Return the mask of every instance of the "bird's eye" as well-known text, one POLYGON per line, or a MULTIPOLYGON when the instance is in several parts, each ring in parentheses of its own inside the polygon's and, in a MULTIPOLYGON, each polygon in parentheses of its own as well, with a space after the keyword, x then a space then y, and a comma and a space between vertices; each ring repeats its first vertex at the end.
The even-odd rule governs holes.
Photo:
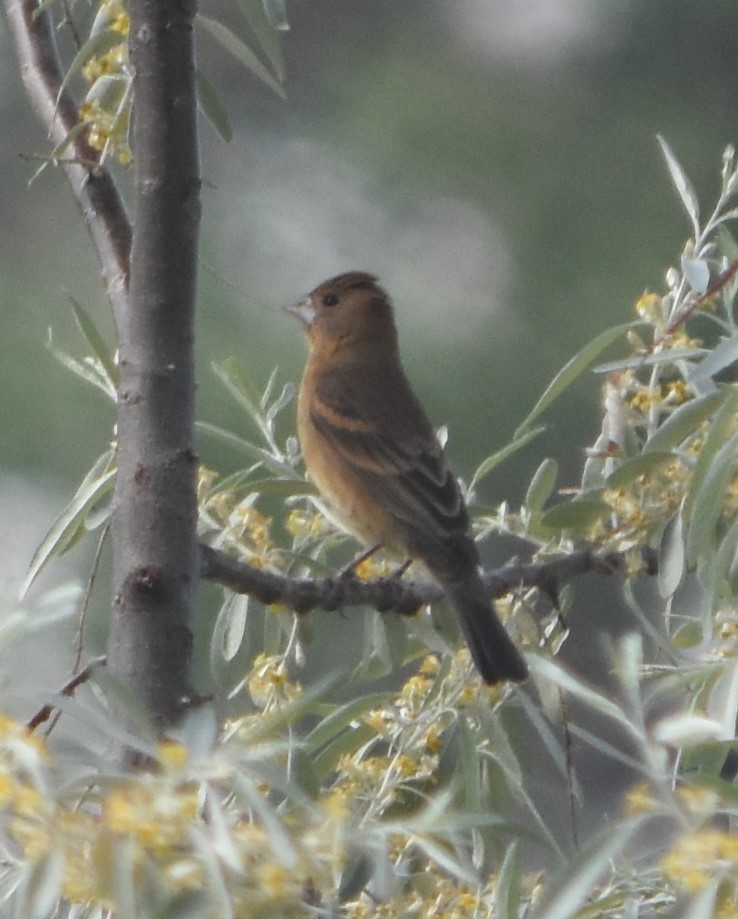
POLYGON ((339 298, 337 294, 333 293, 327 293, 323 296, 322 301, 323 305, 327 307, 335 306, 339 302, 339 298))

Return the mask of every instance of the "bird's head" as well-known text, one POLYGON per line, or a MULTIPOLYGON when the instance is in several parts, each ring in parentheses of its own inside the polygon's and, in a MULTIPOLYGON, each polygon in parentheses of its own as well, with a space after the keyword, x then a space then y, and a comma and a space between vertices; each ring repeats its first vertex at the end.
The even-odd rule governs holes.
POLYGON ((298 317, 305 326, 312 346, 320 346, 337 350, 359 345, 364 348, 380 348, 395 347, 397 338, 391 302, 387 294, 379 285, 376 277, 366 272, 352 271, 337 276, 319 285, 308 296, 285 308, 298 317))

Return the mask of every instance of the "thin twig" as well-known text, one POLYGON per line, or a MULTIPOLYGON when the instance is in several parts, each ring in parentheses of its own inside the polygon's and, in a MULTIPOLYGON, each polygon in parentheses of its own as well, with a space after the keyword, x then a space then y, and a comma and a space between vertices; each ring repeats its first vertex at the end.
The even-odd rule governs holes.
POLYGON ((83 596, 80 604, 78 625, 75 637, 75 657, 72 669, 75 674, 79 669, 84 649, 84 636, 87 613, 92 592, 99 569, 103 549, 110 527, 109 521, 104 527, 98 542, 83 596))
MULTIPOLYGON (((77 688, 88 681, 95 669, 106 664, 106 656, 101 656, 92 660, 80 671, 69 680, 64 685, 59 692, 59 696, 69 697, 73 696, 77 688)), ((58 706, 50 703, 45 705, 27 722, 26 726, 31 733, 40 725, 47 721, 58 706)))

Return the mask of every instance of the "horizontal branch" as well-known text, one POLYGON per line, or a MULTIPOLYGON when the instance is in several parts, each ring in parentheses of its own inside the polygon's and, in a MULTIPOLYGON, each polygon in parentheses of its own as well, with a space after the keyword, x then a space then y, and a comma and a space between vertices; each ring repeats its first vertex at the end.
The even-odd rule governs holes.
MULTIPOLYGON (((422 605, 442 599, 444 591, 432 581, 414 582, 392 576, 364 581, 351 575, 317 578, 296 578, 254 567, 238 560, 220 550, 200 544, 202 578, 219 583, 237 593, 247 594, 266 604, 279 603, 298 613, 305 613, 316 608, 331 611, 347 606, 368 605, 383 613, 392 612, 402 615, 414 615, 422 605)), ((512 563, 482 575, 491 597, 498 597, 515 588, 538 588, 555 602, 560 588, 565 583, 588 572, 611 575, 623 573, 626 569, 625 553, 584 548, 566 555, 539 563, 512 563)), ((649 547, 641 550, 645 574, 657 574, 656 552, 649 547)))

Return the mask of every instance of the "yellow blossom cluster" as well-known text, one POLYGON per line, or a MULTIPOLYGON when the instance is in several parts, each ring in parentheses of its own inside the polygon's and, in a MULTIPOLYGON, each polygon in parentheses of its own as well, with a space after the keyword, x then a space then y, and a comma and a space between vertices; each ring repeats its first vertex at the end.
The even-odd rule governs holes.
MULTIPOLYGON (((608 373, 604 387, 605 417, 602 436, 589 455, 602 461, 604 487, 598 496, 610 510, 595 519, 588 532, 581 534, 589 540, 622 550, 649 541, 660 534, 666 521, 677 513, 692 484, 695 464, 699 457, 710 422, 702 420, 692 429, 687 428, 682 442, 671 448, 672 458, 655 456, 653 465, 641 474, 630 477, 623 484, 609 485, 608 478, 630 459, 647 459, 644 449, 649 441, 680 407, 696 397, 688 379, 682 375, 683 355, 696 355, 702 343, 690 335, 684 323, 674 321, 673 315, 691 316, 691 310, 683 305, 675 311, 672 294, 662 297, 647 291, 635 302, 635 312, 650 325, 651 344, 647 344, 638 333, 631 331, 628 337, 632 350, 631 358, 619 368, 608 373)), ((738 509, 738 470, 725 498, 724 517, 732 517, 738 509)), ((713 303, 704 303, 699 308, 711 308, 713 303)))
POLYGON ((4 813, 4 849, 13 854, 11 863, 24 873, 53 861, 58 867, 57 895, 61 901, 114 911, 120 891, 119 871, 124 870, 135 896, 148 903, 154 889, 159 897, 175 898, 195 892, 203 896, 203 916, 219 916, 218 905, 226 895, 236 915, 249 919, 257 916, 300 917, 312 915, 309 904, 320 902, 323 889, 330 892, 335 874, 343 868, 346 812, 329 797, 310 806, 293 807, 278 834, 273 825, 253 821, 247 808, 234 792, 244 773, 243 756, 254 756, 253 744, 241 751, 237 735, 227 744, 194 765, 185 746, 169 741, 157 745, 155 770, 110 779, 96 788, 88 786, 80 798, 68 800, 55 786, 54 764, 43 744, 16 721, 0 715, 0 800, 4 813))
POLYGON ((271 521, 255 505, 257 494, 251 490, 242 498, 237 491, 226 487, 218 488, 215 484, 218 475, 204 467, 200 471, 198 485, 198 504, 202 528, 216 532, 214 544, 236 552, 245 561, 255 567, 282 568, 281 552, 271 537, 271 521))
POLYGON ((372 709, 351 729, 357 743, 339 757, 332 791, 361 811, 376 816, 408 807, 414 808, 440 782, 439 762, 448 741, 447 732, 460 717, 474 722, 476 710, 489 712, 492 704, 501 697, 501 690, 484 686, 475 675, 466 649, 445 658, 443 666, 434 654, 424 658, 418 671, 407 679, 398 693, 383 706, 372 709))
POLYGON ((275 708, 285 703, 293 701, 302 695, 302 688, 300 684, 289 680, 287 661, 283 655, 268 655, 261 653, 255 658, 247 679, 247 684, 253 703, 265 713, 271 713, 275 708))
POLYGON ((128 55, 128 37, 130 22, 123 0, 101 0, 92 28, 91 41, 95 50, 86 58, 82 68, 82 72, 90 87, 79 109, 79 121, 87 126, 87 139, 91 147, 101 153, 104 157, 115 156, 122 165, 130 165, 132 158, 128 137, 130 128, 132 75, 128 55))
POLYGON ((738 836, 729 832, 707 828, 703 828, 694 832, 681 835, 667 854, 663 857, 661 865, 664 876, 674 884, 686 891, 693 893, 702 889, 717 881, 721 881, 730 886, 733 902, 738 898, 738 836))
POLYGON ((691 480, 691 471, 684 462, 677 458, 670 462, 638 477, 623 487, 604 489, 603 499, 611 508, 611 516, 607 522, 598 522, 591 535, 601 542, 617 542, 619 548, 624 548, 626 540, 631 537, 640 543, 665 521, 677 511, 691 480))
POLYGON ((294 537, 298 537, 302 540, 320 539, 326 536, 331 530, 330 524, 324 516, 315 510, 309 510, 297 508, 290 511, 286 523, 286 530, 294 537))
MULTIPOLYGON (((403 891, 396 893, 389 901, 378 903, 365 894, 344 905, 347 919, 407 919, 414 917, 425 919, 475 919, 497 915, 499 905, 496 898, 497 876, 493 875, 484 883, 476 887, 453 878, 430 863, 420 871, 411 875, 403 891)), ((526 899, 534 899, 537 879, 533 874, 523 878, 523 889, 526 899)))

